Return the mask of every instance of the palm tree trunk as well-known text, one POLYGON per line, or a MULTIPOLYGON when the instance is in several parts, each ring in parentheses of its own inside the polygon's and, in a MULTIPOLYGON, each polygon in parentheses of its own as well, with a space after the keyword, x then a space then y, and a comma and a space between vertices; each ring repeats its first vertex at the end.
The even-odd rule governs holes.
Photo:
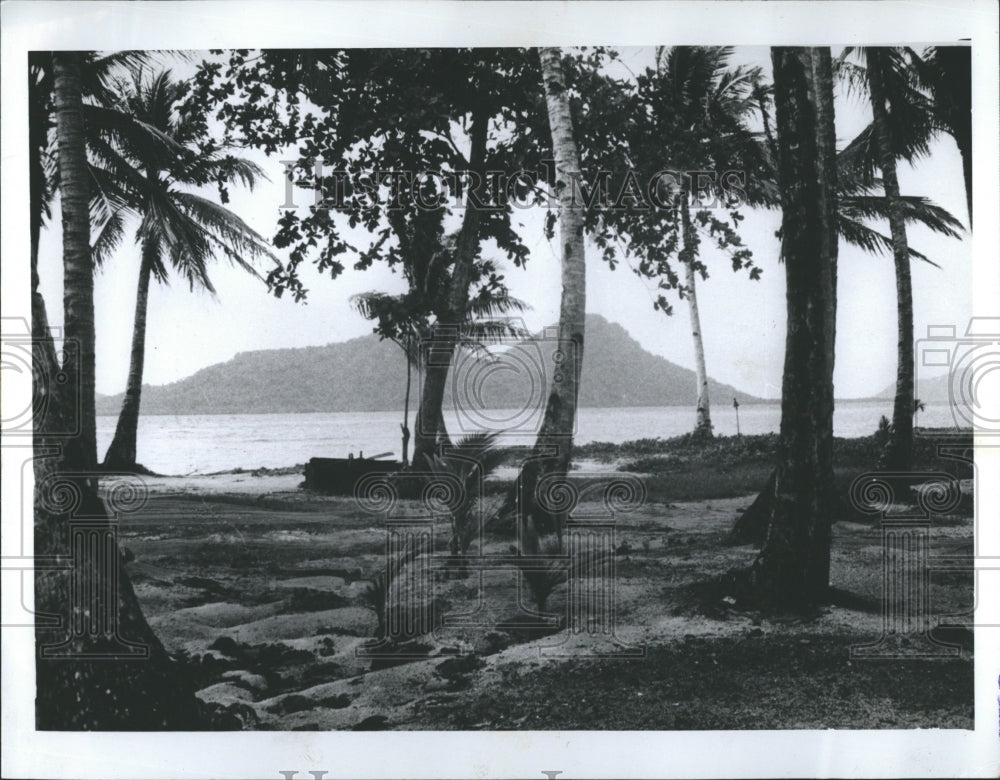
POLYGON ((401 460, 404 466, 409 465, 408 454, 410 436, 409 421, 409 409, 411 389, 412 371, 412 364, 411 360, 412 348, 412 337, 408 335, 404 351, 406 362, 406 382, 404 402, 404 419, 401 428, 402 437, 401 452, 401 460))
POLYGON ((537 537, 534 531, 549 523, 561 537, 561 518, 553 517, 535 502, 535 490, 539 480, 547 474, 566 474, 570 466, 584 347, 586 304, 586 271, 584 241, 584 216, 581 205, 574 201, 571 175, 580 171, 579 157, 573 134, 573 125, 559 48, 541 48, 539 52, 556 172, 556 186, 560 202, 560 236, 562 241, 560 314, 557 346, 563 358, 555 363, 547 404, 537 439, 536 450, 553 445, 558 449, 555 457, 529 460, 521 476, 525 532, 522 538, 525 553, 537 553, 537 537))
POLYGON ((697 390, 697 414, 694 435, 700 438, 712 438, 713 430, 710 414, 710 408, 707 373, 696 291, 696 276, 693 263, 697 251, 695 243, 690 237, 693 230, 688 202, 685 197, 682 201, 682 217, 685 248, 688 252, 689 256, 685 266, 690 318, 695 351, 697 390))
MULTIPOLYGON (((117 544, 117 524, 110 523, 92 476, 80 476, 94 467, 86 458, 91 441, 59 456, 57 447, 50 447, 53 417, 36 417, 36 478, 34 498, 34 538, 36 559, 52 563, 34 573, 36 658, 35 727, 39 730, 155 730, 204 727, 195 693, 148 625, 132 587, 117 544)), ((93 356, 92 276, 90 267, 86 156, 81 128, 80 54, 58 53, 53 55, 62 203, 66 331, 76 340, 69 367, 84 375, 74 381, 79 394, 91 393, 89 405, 58 409, 65 419, 79 419, 85 437, 93 431, 93 378, 81 370, 93 356)), ((39 382, 59 381, 57 377, 41 376, 39 382)))
POLYGON ((149 286, 155 255, 154 246, 147 241, 143 247, 137 290, 130 364, 125 393, 114 437, 105 457, 104 466, 111 469, 134 469, 137 462, 137 430, 139 418, 143 375, 149 286))
MULTIPOLYGON (((59 370, 59 365, 54 343, 51 336, 45 302, 39 290, 40 281, 37 268, 40 232, 40 218, 37 223, 32 220, 30 241, 32 338, 33 361, 35 365, 34 373, 49 378, 55 377, 59 370)), ((49 396, 50 389, 48 381, 36 382, 33 387, 34 404, 37 409, 47 411, 58 402, 49 396)))
POLYGON ((54 56, 54 93, 60 178, 64 279, 64 311, 65 359, 63 368, 67 379, 60 393, 63 405, 73 405, 79 424, 79 435, 67 441, 64 456, 67 466, 92 472, 96 467, 95 342, 93 290, 93 264, 89 243, 89 183, 85 143, 79 55, 68 53, 54 56))
POLYGON ((871 49, 868 55, 867 71, 873 114, 873 121, 877 139, 885 193, 889 207, 889 218, 897 288, 897 375, 891 434, 882 462, 882 466, 896 470, 908 470, 912 467, 914 384, 913 302, 908 245, 896 168, 896 162, 888 122, 883 74, 884 60, 878 49, 871 49))
POLYGON ((835 141, 833 115, 832 70, 829 49, 785 48, 772 48, 779 149, 779 176, 782 204, 782 253, 786 268, 788 318, 782 394, 782 410, 772 510, 765 543, 753 567, 751 581, 757 600, 770 606, 802 606, 821 602, 828 592, 830 555, 830 528, 834 503, 833 476, 833 367, 835 332, 837 251, 835 141))

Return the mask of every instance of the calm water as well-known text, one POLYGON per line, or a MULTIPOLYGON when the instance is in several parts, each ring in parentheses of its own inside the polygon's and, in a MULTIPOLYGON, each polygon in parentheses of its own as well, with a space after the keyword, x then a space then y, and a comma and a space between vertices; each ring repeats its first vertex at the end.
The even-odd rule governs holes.
MULTIPOLYGON (((401 412, 293 414, 150 416, 140 418, 138 437, 138 460, 153 471, 165 474, 208 473, 236 468, 283 467, 305 462, 312 457, 341 457, 362 452, 369 456, 389 451, 399 457, 401 412)), ((583 408, 579 413, 576 443, 602 441, 618 443, 639 438, 676 436, 693 429, 694 411, 685 407, 644 407, 640 408, 583 408)), ((835 435, 846 437, 869 435, 876 429, 881 415, 891 416, 891 401, 876 403, 841 402, 835 413, 835 435)), ((776 432, 780 421, 780 406, 776 404, 744 405, 739 410, 740 430, 745 434, 776 432)), ((487 414, 492 422, 483 427, 514 428, 516 433, 506 435, 506 443, 533 443, 533 429, 538 419, 525 419, 513 412, 500 411, 487 414)), ((953 424, 949 406, 930 406, 918 416, 918 425, 945 428, 953 424)), ((713 408, 713 421, 717 434, 730 435, 737 433, 733 407, 713 408)), ((104 415, 97 418, 99 451, 101 458, 110 442, 117 419, 104 415)), ((468 431, 475 421, 457 418, 454 412, 446 412, 446 425, 454 437, 468 431)))

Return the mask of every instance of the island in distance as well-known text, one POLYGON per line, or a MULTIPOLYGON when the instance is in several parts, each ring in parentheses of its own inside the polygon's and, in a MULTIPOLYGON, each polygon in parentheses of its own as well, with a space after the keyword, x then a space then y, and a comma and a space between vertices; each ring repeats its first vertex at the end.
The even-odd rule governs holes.
MULTIPOLYGON (((265 350, 240 353, 228 361, 209 366, 184 379, 162 386, 145 385, 142 392, 143 415, 266 413, 365 412, 398 410, 403 407, 405 388, 405 365, 402 351, 397 345, 374 334, 324 346, 265 350)), ((647 351, 620 325, 595 314, 587 314, 584 372, 581 379, 580 406, 588 407, 694 406, 696 387, 695 373, 647 351)), ((545 391, 539 384, 551 376, 552 343, 535 342, 541 349, 525 349, 515 360, 503 361, 502 370, 486 372, 461 359, 457 363, 466 387, 479 376, 479 398, 487 409, 521 408, 545 391), (545 365, 536 365, 539 354, 545 365)), ((734 397, 742 404, 767 401, 710 379, 710 397, 728 405, 734 397)), ((121 407, 122 395, 97 397, 97 415, 117 415, 121 407)), ((419 397, 419 384, 414 373, 411 408, 419 397)), ((447 408, 455 404, 450 386, 444 402, 447 408)))

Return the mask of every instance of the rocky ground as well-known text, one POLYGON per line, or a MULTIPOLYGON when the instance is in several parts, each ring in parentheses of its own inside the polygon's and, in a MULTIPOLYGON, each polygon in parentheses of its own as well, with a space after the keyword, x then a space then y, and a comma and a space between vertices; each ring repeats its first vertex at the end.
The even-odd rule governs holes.
MULTIPOLYGON (((755 549, 725 542, 732 520, 754 497, 677 502, 649 501, 636 512, 616 516, 612 554, 594 552, 607 583, 613 560, 614 599, 603 602, 604 623, 576 633, 559 627, 574 621, 566 574, 555 574, 544 614, 509 561, 513 540, 487 534, 481 551, 495 564, 477 571, 432 570, 433 586, 411 598, 435 630, 393 648, 394 656, 370 647, 379 627, 371 579, 385 566, 386 530, 382 517, 364 512, 352 499, 320 496, 299 490, 300 475, 243 473, 199 477, 150 479, 150 500, 140 512, 122 517, 122 537, 129 572, 148 620, 169 650, 188 668, 219 729, 641 729, 973 727, 972 633, 964 628, 938 628, 931 636, 944 645, 918 641, 896 648, 895 657, 852 657, 851 647, 877 643, 882 632, 882 536, 876 517, 852 516, 834 525, 832 580, 836 603, 808 616, 777 618, 739 609, 710 586, 714 577, 753 561, 755 549)), ((972 606, 972 575, 959 568, 931 573, 932 622, 960 623, 972 606)), ((930 555, 971 562, 973 522, 966 504, 954 514, 935 518, 930 530, 930 555)), ((431 520, 436 548, 447 549, 448 524, 431 520)), ((419 505, 402 502, 397 515, 419 514, 419 505)), ((583 504, 580 513, 600 517, 604 506, 583 504)), ((582 582, 592 565, 573 575, 582 582)), ((412 566, 431 565, 426 555, 412 566)))

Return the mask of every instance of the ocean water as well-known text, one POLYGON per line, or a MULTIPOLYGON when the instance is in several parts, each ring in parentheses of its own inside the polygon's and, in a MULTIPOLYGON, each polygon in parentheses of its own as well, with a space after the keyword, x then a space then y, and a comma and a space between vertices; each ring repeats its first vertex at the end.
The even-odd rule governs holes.
MULTIPOLYGON (((372 456, 387 452, 399 457, 401 412, 141 416, 138 433, 138 461, 156 473, 178 475, 201 474, 234 469, 277 468, 303 463, 312 457, 345 457, 349 454, 372 456)), ((643 438, 678 436, 694 428, 695 411, 685 406, 626 408, 580 408, 575 441, 580 444, 597 441, 618 443, 643 438)), ((446 425, 453 438, 483 427, 509 431, 501 439, 508 444, 532 444, 539 415, 497 409, 474 416, 445 412, 446 425)), ((842 437, 866 436, 876 430, 881 415, 891 416, 891 401, 877 402, 841 402, 835 410, 834 433, 842 437)), ((739 410, 740 431, 745 434, 777 432, 780 421, 779 404, 742 405, 739 410)), ((951 427, 954 423, 949 405, 930 405, 917 418, 918 426, 951 427)), ((716 434, 736 434, 736 414, 732 406, 719 405, 711 411, 716 434)), ((98 451, 102 458, 113 436, 117 418, 109 416, 97 417, 98 451)))

